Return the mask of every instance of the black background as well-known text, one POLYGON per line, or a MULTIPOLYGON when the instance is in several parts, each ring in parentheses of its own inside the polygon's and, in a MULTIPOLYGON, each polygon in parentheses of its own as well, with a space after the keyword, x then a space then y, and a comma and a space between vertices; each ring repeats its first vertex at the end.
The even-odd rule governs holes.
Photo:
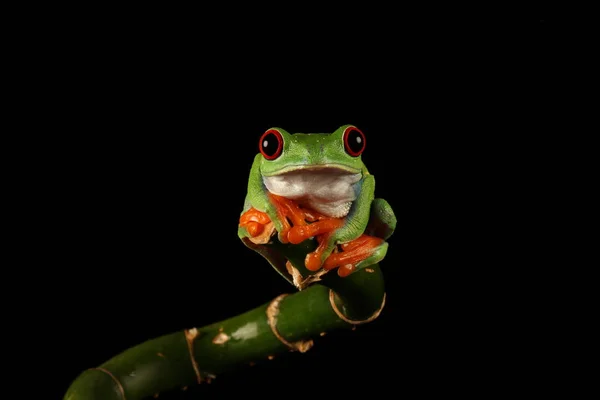
POLYGON ((540 343, 534 326, 547 312, 531 289, 540 290, 544 276, 531 256, 520 253, 534 246, 545 204, 540 192, 545 190, 552 171, 538 169, 553 138, 543 134, 548 122, 544 64, 558 42, 550 17, 533 13, 530 18, 490 23, 468 20, 458 25, 445 19, 402 25, 387 19, 383 24, 358 25, 370 32, 327 30, 328 35, 280 37, 275 25, 243 26, 257 34, 247 37, 242 29, 227 40, 212 28, 195 32, 192 26, 179 27, 173 22, 156 36, 143 29, 107 37, 107 28, 53 54, 68 53, 70 62, 60 63, 60 72, 43 77, 49 89, 40 101, 52 106, 44 118, 59 132, 37 143, 52 149, 48 169, 42 170, 38 195, 45 200, 39 209, 44 260, 55 266, 47 278, 51 289, 45 303, 53 310, 56 337, 51 340, 62 362, 57 390, 62 393, 81 371, 98 365, 131 346, 157 336, 222 320, 263 304, 278 295, 295 291, 260 256, 243 246, 236 233, 249 171, 261 133, 275 125, 292 132, 329 132, 348 122, 361 128, 368 138, 363 159, 376 180, 376 195, 390 201, 399 223, 382 266, 389 298, 380 318, 353 331, 333 333, 319 339, 307 354, 294 354, 220 376, 212 383, 160 398, 195 398, 243 393, 261 395, 311 391, 314 384, 327 393, 348 394, 364 389, 393 388, 402 392, 459 394, 507 391, 535 375, 540 343))

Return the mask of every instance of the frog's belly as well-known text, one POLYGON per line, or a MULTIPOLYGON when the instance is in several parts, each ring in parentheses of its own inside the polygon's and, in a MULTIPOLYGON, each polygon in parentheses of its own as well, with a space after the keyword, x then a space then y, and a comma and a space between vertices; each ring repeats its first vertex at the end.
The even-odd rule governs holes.
POLYGON ((300 205, 310 208, 330 217, 339 218, 346 216, 352 203, 357 197, 353 186, 362 178, 360 173, 355 174, 342 171, 293 171, 281 175, 265 177, 263 179, 264 184, 271 193, 297 201, 300 205))

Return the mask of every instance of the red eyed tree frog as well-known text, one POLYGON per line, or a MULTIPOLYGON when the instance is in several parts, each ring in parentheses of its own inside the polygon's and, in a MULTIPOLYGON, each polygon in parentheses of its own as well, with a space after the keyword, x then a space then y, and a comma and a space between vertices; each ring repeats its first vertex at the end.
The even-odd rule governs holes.
MULTIPOLYGON (((338 268, 338 276, 343 277, 382 260, 387 252, 388 244, 385 240, 393 233, 397 219, 386 200, 374 197, 375 180, 363 163, 361 155, 365 149, 366 137, 355 125, 343 125, 332 133, 289 133, 283 129, 276 127, 267 130, 259 139, 259 153, 255 156, 250 173, 246 198, 239 222, 238 235, 246 245, 261 253, 273 264, 283 258, 264 248, 277 240, 280 244, 295 245, 308 240, 316 240, 316 248, 308 253, 304 260, 304 267, 312 274, 338 268)), ((281 266, 273 265, 281 272, 281 266)))

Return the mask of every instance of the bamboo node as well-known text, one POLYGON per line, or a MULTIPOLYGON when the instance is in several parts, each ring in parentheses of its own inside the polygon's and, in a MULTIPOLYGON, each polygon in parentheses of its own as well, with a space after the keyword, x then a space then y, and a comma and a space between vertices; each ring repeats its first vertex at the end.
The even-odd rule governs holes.
POLYGON ((266 311, 268 323, 275 337, 281 342, 288 347, 293 351, 298 351, 303 353, 309 350, 314 344, 313 340, 302 340, 295 342, 290 342, 285 339, 279 332, 276 327, 277 321, 277 317, 279 313, 279 307, 281 302, 288 294, 282 294, 273 299, 268 306, 266 311))
POLYGON ((298 269, 293 266, 289 260, 285 262, 287 271, 292 277, 293 283, 296 288, 300 291, 306 288, 312 284, 316 282, 321 281, 321 276, 325 274, 330 271, 322 269, 315 273, 316 274, 309 275, 305 278, 302 276, 298 269))
POLYGON ((192 366, 196 375, 198 384, 202 383, 202 377, 199 370, 197 362, 194 355, 194 340, 198 335, 198 331, 196 327, 191 329, 187 329, 184 331, 190 357, 192 366))
POLYGON ((93 370, 97 370, 102 372, 110 376, 116 384, 121 394, 123 400, 126 400, 124 389, 121 383, 111 372, 104 368, 99 367, 97 368, 92 368, 93 370))
POLYGON ((386 298, 386 293, 384 292, 381 305, 380 305, 379 309, 374 312, 371 316, 363 320, 352 320, 345 316, 338 308, 335 302, 335 293, 331 288, 329 291, 329 298, 333 311, 337 314, 339 318, 348 323, 354 325, 362 324, 370 322, 376 319, 380 314, 384 307, 386 298))

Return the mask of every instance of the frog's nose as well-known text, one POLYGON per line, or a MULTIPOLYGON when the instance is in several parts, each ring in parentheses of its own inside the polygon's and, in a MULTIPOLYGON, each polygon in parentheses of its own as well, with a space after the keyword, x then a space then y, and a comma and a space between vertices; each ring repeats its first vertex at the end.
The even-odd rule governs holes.
POLYGON ((324 162, 325 156, 325 143, 317 143, 312 146, 305 149, 307 158, 311 164, 320 164, 324 162))

